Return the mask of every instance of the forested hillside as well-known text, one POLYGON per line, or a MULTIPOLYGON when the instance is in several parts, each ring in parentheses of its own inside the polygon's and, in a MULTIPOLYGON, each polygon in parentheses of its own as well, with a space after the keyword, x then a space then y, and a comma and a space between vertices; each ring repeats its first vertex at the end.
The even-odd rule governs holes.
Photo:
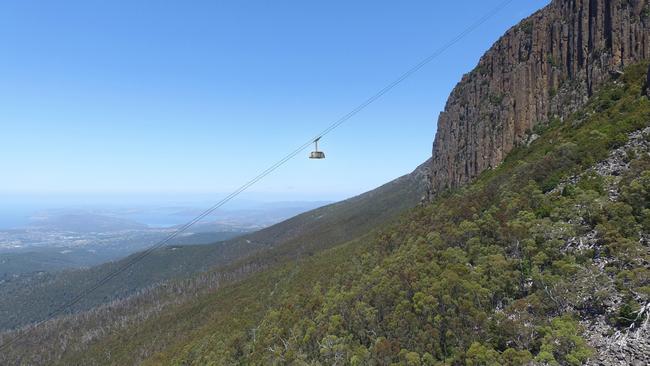
MULTIPOLYGON (((331 280, 323 273, 315 283, 308 267, 295 274, 297 288, 287 292, 286 297, 241 331, 227 334, 208 324, 199 334, 154 358, 154 364, 202 364, 409 365, 523 365, 531 361, 541 364, 577 365, 590 362, 640 364, 649 363, 650 278, 648 236, 650 227, 650 103, 645 95, 647 64, 626 68, 624 75, 596 95, 587 106, 562 123, 554 119, 537 131, 542 137, 513 151, 501 166, 482 175, 477 182, 411 212, 401 222, 368 239, 362 251, 349 244, 350 259, 340 268, 328 268, 331 280), (297 285, 310 280, 311 286, 297 285)), ((332 253, 325 253, 320 260, 326 262, 332 253)))
POLYGON ((650 230, 650 102, 646 95, 647 63, 626 68, 623 74, 596 93, 584 107, 563 121, 552 119, 528 132, 531 137, 512 151, 501 165, 480 175, 474 183, 442 195, 429 204, 413 209, 396 222, 335 247, 311 245, 309 238, 286 247, 278 246, 185 283, 175 282, 155 292, 106 309, 58 320, 37 328, 29 339, 0 354, 2 364, 70 364, 285 365, 524 365, 530 362, 553 365, 606 364, 648 364, 650 281, 648 237, 650 230))
MULTIPOLYGON (((426 191, 426 162, 413 172, 366 193, 341 202, 318 208, 262 230, 233 239, 209 245, 173 245, 157 250, 114 280, 107 283, 78 303, 70 312, 84 310, 135 294, 161 282, 172 279, 182 279, 214 267, 224 266, 257 252, 277 248, 272 257, 274 261, 281 260, 283 256, 294 257, 307 255, 335 244, 340 244, 392 219, 405 210, 414 207, 422 198, 426 191)), ((89 287, 112 271, 139 254, 137 253, 122 260, 82 270, 70 270, 52 274, 42 273, 35 275, 1 278, 0 285, 0 330, 13 328, 41 320, 50 312, 84 289, 89 287)))

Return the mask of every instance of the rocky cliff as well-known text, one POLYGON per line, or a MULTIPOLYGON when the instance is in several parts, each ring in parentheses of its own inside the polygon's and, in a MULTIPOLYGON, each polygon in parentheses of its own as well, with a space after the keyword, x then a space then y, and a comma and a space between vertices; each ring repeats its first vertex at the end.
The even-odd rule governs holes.
POLYGON ((512 149, 530 136, 530 131, 537 125, 555 118, 563 118, 580 107, 599 85, 617 75, 625 65, 650 57, 650 5, 647 0, 553 0, 550 4, 509 30, 487 51, 473 71, 465 75, 452 92, 438 121, 437 132, 433 146, 430 195, 464 184, 485 170, 497 166, 512 149))

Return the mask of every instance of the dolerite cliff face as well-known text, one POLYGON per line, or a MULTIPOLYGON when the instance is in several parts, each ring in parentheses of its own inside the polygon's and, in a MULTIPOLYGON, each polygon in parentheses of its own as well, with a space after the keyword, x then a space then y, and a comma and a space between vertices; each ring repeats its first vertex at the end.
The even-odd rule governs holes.
POLYGON ((617 75, 624 66, 650 57, 650 5, 647 0, 555 0, 547 6, 512 28, 487 51, 473 71, 465 75, 452 92, 438 121, 438 128, 433 147, 430 195, 464 184, 485 170, 497 166, 513 148, 528 138, 533 127, 554 118, 563 118, 581 106, 600 84, 617 75))

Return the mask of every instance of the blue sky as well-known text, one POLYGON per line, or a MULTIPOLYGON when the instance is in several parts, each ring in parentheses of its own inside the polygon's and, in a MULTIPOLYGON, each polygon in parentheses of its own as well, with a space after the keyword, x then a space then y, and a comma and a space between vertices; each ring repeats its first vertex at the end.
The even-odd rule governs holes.
MULTIPOLYGON (((44 195, 159 194, 169 196, 218 194, 232 190, 329 125, 496 6, 501 0, 461 1, 224 1, 64 0, 54 1, 4 0, 0 6, 0 195, 44 195)), ((364 192, 412 170, 430 155, 437 117, 455 83, 476 64, 481 54, 509 27, 546 4, 546 0, 516 1, 386 96, 326 137, 321 145, 328 158, 323 161, 311 161, 301 155, 252 188, 253 195, 290 199, 333 200, 364 192)))

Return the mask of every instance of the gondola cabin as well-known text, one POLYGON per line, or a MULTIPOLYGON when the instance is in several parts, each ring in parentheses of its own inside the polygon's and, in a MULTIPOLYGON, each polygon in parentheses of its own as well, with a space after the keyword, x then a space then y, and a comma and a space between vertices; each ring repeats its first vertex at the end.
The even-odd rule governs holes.
POLYGON ((325 155, 324 152, 318 150, 318 142, 320 139, 320 137, 314 140, 315 146, 315 151, 312 151, 310 154, 309 158, 312 159, 325 159, 325 155))

